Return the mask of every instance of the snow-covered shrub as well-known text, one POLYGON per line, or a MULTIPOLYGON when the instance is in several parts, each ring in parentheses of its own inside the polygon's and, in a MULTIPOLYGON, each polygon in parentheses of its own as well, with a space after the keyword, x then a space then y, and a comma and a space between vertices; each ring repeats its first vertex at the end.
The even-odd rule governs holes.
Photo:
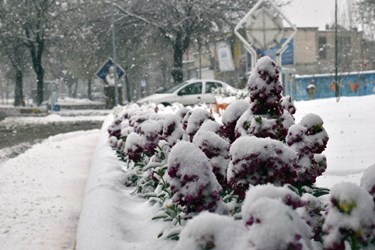
POLYGON ((243 198, 245 192, 248 188, 249 184, 256 185, 270 183, 280 186, 286 184, 291 184, 295 182, 296 175, 296 171, 294 166, 296 157, 296 152, 292 150, 284 144, 282 142, 268 138, 259 138, 252 136, 244 136, 239 138, 231 145, 230 152, 230 156, 231 160, 228 168, 227 177, 229 183, 239 196, 243 198))
POLYGON ((202 124, 207 120, 214 120, 214 119, 211 113, 210 114, 207 110, 201 109, 197 109, 193 111, 192 112, 187 120, 186 133, 188 134, 190 141, 192 141, 195 134, 199 129, 202 124))
POLYGON ((140 124, 139 128, 139 133, 141 137, 142 142, 142 146, 146 154, 150 156, 154 153, 154 151, 158 144, 159 140, 159 136, 162 130, 162 126, 160 122, 153 120, 149 119, 140 124))
MULTIPOLYGON (((204 105, 190 109, 177 105, 167 107, 151 104, 146 106, 128 105, 123 111, 118 113, 109 129, 109 142, 123 161, 127 162, 126 177, 126 184, 134 186, 139 195, 146 198, 159 209, 154 218, 172 222, 171 231, 162 233, 162 238, 175 238, 185 221, 206 210, 218 213, 232 214, 237 220, 241 218, 240 209, 245 222, 238 228, 239 232, 247 225, 245 241, 248 249, 311 249, 311 239, 322 242, 323 211, 325 207, 314 197, 307 195, 300 198, 306 192, 316 195, 315 179, 326 170, 326 158, 322 154, 327 144, 328 136, 324 128, 322 119, 318 115, 308 114, 296 125, 293 115, 296 109, 290 97, 281 97, 282 87, 279 81, 279 69, 269 57, 263 57, 257 64, 248 82, 249 98, 232 102, 217 121, 204 105), (245 192, 249 189, 244 206, 245 192), (283 232, 277 235, 278 230, 283 232)), ((207 227, 196 234, 188 233, 181 238, 189 238, 186 242, 197 240, 192 246, 200 248, 225 249, 220 240, 216 239, 217 234, 207 227)), ((207 221, 213 220, 212 224, 222 225, 209 215, 207 221)))
POLYGON ((282 127, 283 135, 282 139, 284 140, 284 138, 286 135, 288 129, 294 124, 295 124, 295 120, 292 114, 288 110, 284 109, 283 113, 279 118, 281 122, 280 126, 282 127))
POLYGON ((243 100, 239 100, 230 104, 227 108, 223 114, 222 118, 223 128, 223 132, 226 137, 232 142, 236 139, 235 127, 238 120, 242 115, 245 112, 250 109, 250 105, 247 101, 243 100))
POLYGON ((304 206, 304 204, 299 195, 298 195, 286 186, 275 186, 271 184, 264 185, 250 186, 249 190, 246 192, 246 196, 242 206, 243 210, 242 213, 246 213, 246 212, 251 206, 255 202, 259 199, 266 197, 269 198, 279 200, 286 205, 291 207, 292 209, 296 209, 304 206))
POLYGON ((325 210, 325 204, 317 198, 309 193, 305 193, 301 198, 303 205, 302 207, 298 208, 297 207, 297 212, 302 219, 311 227, 313 234, 314 234, 313 239, 318 242, 322 242, 322 236, 323 238, 322 229, 323 223, 324 221, 323 214, 325 210))
POLYGON ((234 133, 234 137, 237 138, 241 136, 250 135, 249 128, 250 130, 250 125, 253 118, 253 115, 250 109, 248 109, 243 113, 237 121, 235 125, 234 133))
POLYGON ((124 120, 121 124, 122 129, 121 130, 120 138, 126 139, 127 136, 132 132, 134 132, 134 128, 130 126, 129 127, 129 123, 128 120, 124 120))
POLYGON ((280 101, 281 106, 286 110, 292 115, 295 114, 296 110, 296 108, 290 96, 283 96, 280 101))
POLYGON ((210 131, 215 133, 222 137, 224 137, 224 134, 222 132, 222 125, 216 121, 210 120, 205 120, 201 126, 199 130, 201 130, 210 131))
POLYGON ((140 127, 140 126, 142 123, 150 118, 150 116, 155 114, 155 112, 151 110, 147 110, 139 109, 138 111, 134 111, 133 113, 129 115, 129 125, 133 127, 135 131, 139 131, 140 127))
POLYGON ((266 138, 268 137, 277 140, 279 135, 278 132, 279 121, 276 119, 271 118, 258 115, 254 115, 251 121, 248 129, 248 133, 251 135, 261 138, 266 138))
POLYGON ((229 162, 229 153, 230 143, 226 140, 221 137, 216 133, 212 131, 206 130, 201 128, 195 135, 193 139, 193 143, 199 147, 205 154, 209 159, 212 165, 214 174, 215 174, 217 179, 222 186, 226 186, 226 174, 229 162))
POLYGON ((163 117, 162 125, 163 125, 160 138, 167 141, 171 147, 176 144, 179 140, 181 140, 184 134, 184 130, 183 130, 181 122, 182 118, 177 115, 169 114, 168 114, 163 117))
POLYGON ((299 124, 307 129, 306 134, 308 138, 312 141, 313 145, 311 149, 313 153, 319 154, 323 152, 325 149, 329 138, 327 133, 323 126, 323 121, 320 116, 319 116, 315 114, 307 114, 307 115, 303 117, 299 124))
MULTIPOLYGON (((290 171, 280 179, 286 178, 283 183, 295 184, 299 186, 309 185, 310 186, 314 184, 317 177, 321 175, 326 169, 326 159, 324 155, 320 155, 326 147, 328 139, 328 135, 323 127, 323 121, 319 116, 312 114, 306 115, 301 121, 298 126, 295 123, 293 115, 296 109, 290 97, 281 97, 282 87, 279 81, 279 69, 271 58, 267 57, 263 57, 257 63, 248 81, 248 87, 250 95, 250 103, 248 107, 244 104, 239 107, 235 107, 235 103, 231 105, 238 111, 241 110, 240 114, 228 109, 223 115, 223 126, 230 138, 235 138, 248 135, 260 138, 265 138, 277 140, 287 144, 285 148, 290 148, 296 152, 296 158, 289 161, 289 167, 290 171), (233 121, 236 122, 233 133, 233 121), (287 178, 288 173, 293 173, 287 178), (298 178, 294 178, 296 174, 298 178)), ((240 173, 234 173, 242 176, 243 180, 246 175, 249 183, 255 185, 274 181, 275 180, 259 181, 257 177, 252 175, 254 170, 249 169, 240 173)), ((274 171, 269 168, 273 164, 265 164, 264 171, 274 171)), ((248 183, 242 181, 234 184, 238 186, 246 186, 248 183)), ((242 165, 244 165, 242 158, 237 160, 242 165)), ((233 165, 234 159, 232 159, 230 170, 233 165)), ((259 157, 254 154, 253 158, 259 157)), ((228 178, 231 174, 232 173, 228 173, 228 178)), ((282 144, 278 144, 283 148, 282 144)))
POLYGON ((375 164, 366 169, 363 174, 360 182, 360 186, 371 194, 375 203, 375 164))
POLYGON ((144 173, 139 168, 146 164, 143 161, 143 145, 142 141, 141 136, 134 132, 131 132, 127 137, 126 141, 125 141, 123 149, 123 154, 119 155, 121 159, 128 163, 128 170, 125 174, 125 186, 131 186, 136 185, 136 184, 140 177, 144 173))
POLYGON ((179 109, 176 113, 176 115, 181 123, 183 123, 183 121, 186 115, 190 113, 191 115, 191 111, 190 109, 186 107, 183 107, 179 109))
POLYGON ((282 110, 280 105, 282 86, 279 81, 279 77, 280 69, 270 57, 266 56, 259 59, 248 81, 248 88, 250 92, 251 109, 254 114, 261 114, 282 115, 282 110))
POLYGON ((137 176, 136 181, 132 184, 136 186, 135 192, 140 193, 140 196, 150 198, 150 201, 155 202, 162 204, 168 198, 170 198, 170 193, 168 190, 169 186, 166 181, 166 177, 165 175, 167 167, 166 163, 170 149, 168 142, 160 140, 155 150, 153 155, 143 164, 138 164, 131 168, 128 168, 128 171, 137 171, 137 176))
POLYGON ((282 86, 279 80, 279 75, 280 71, 273 60, 270 57, 266 56, 260 59, 257 63, 248 81, 248 87, 250 94, 250 108, 257 122, 252 122, 252 125, 261 127, 257 129, 253 129, 255 132, 260 133, 259 136, 264 137, 271 136, 269 137, 283 141, 286 135, 287 128, 284 127, 280 118, 282 117, 284 112, 289 112, 282 105, 282 98, 281 94, 282 90, 282 86), (270 130, 267 133, 266 129, 270 130))
POLYGON ((326 160, 324 156, 320 155, 314 154, 314 151, 318 151, 314 147, 315 145, 311 138, 308 134, 308 130, 306 127, 296 124, 290 127, 287 134, 286 141, 287 145, 297 153, 297 159, 296 163, 297 169, 297 182, 301 185, 311 185, 315 182, 317 177, 321 175, 326 169, 326 160))
POLYGON ((121 134, 121 125, 122 119, 120 118, 116 118, 108 128, 107 130, 109 134, 110 137, 114 137, 118 139, 120 138, 121 134))
POLYGON ((324 245, 325 249, 345 249, 345 241, 351 245, 351 249, 359 249, 375 243, 375 207, 374 202, 370 194, 360 187, 352 183, 346 183, 342 182, 333 186, 330 193, 329 207, 326 211, 325 219, 323 227, 324 237, 324 245))
POLYGON ((134 132, 133 132, 129 134, 125 143, 124 151, 127 156, 129 160, 136 162, 140 160, 143 152, 143 145, 142 141, 141 136, 134 132))
POLYGON ((118 144, 118 138, 115 136, 110 136, 108 140, 108 142, 111 147, 111 148, 116 149, 116 148, 118 144))
POLYGON ((173 202, 182 205, 187 213, 195 212, 199 212, 204 210, 215 211, 218 207, 220 200, 219 191, 220 193, 221 188, 212 170, 212 166, 205 154, 194 144, 186 141, 179 141, 171 150, 168 160, 168 167, 167 172, 169 177, 167 180, 173 193, 173 202))
POLYGON ((245 239, 246 232, 245 228, 239 222, 234 220, 232 217, 215 214, 206 212, 202 212, 187 223, 180 235, 180 239, 177 244, 174 250, 201 250, 205 249, 226 250, 230 249, 235 250, 252 249, 252 244, 245 239))
POLYGON ((292 208, 286 205, 281 200, 264 197, 259 199, 242 209, 243 223, 248 227, 248 238, 254 245, 256 250, 265 249, 276 249, 280 250, 297 249, 313 249, 311 240, 312 234, 310 227, 304 222, 292 208))
POLYGON ((187 110, 185 114, 185 109, 182 113, 178 114, 180 112, 177 112, 178 117, 182 116, 183 115, 184 115, 182 119, 182 125, 184 130, 186 130, 188 122, 189 119, 192 113, 192 110, 187 110))
POLYGON ((258 117, 258 122, 256 123, 252 122, 254 127, 257 123, 260 127, 264 123, 268 124, 270 123, 274 125, 270 126, 267 126, 262 129, 257 129, 254 131, 264 130, 268 128, 272 130, 268 132, 264 131, 261 133, 262 137, 271 135, 272 138, 284 141, 288 127, 293 124, 294 120, 292 116, 295 112, 295 108, 290 98, 286 97, 282 98, 281 94, 282 90, 282 86, 278 79, 279 79, 279 68, 276 66, 274 61, 269 57, 263 57, 258 62, 252 73, 252 74, 248 81, 248 87, 250 92, 251 110, 255 117, 258 117), (272 120, 267 123, 267 119, 272 120), (262 117, 261 121, 259 117, 262 117))

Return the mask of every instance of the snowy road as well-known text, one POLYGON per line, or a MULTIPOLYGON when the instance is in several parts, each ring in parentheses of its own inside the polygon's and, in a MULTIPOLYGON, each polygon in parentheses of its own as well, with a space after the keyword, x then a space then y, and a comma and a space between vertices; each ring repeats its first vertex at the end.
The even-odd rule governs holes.
POLYGON ((41 143, 37 144, 21 155, 0 164, 0 250, 17 250, 70 249, 74 248, 76 229, 85 185, 92 158, 99 136, 100 130, 92 130, 67 133, 51 137, 41 143))

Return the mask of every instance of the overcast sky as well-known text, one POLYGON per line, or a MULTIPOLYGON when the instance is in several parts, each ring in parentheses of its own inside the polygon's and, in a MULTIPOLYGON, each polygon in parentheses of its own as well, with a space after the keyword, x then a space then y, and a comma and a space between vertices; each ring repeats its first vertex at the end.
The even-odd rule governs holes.
POLYGON ((319 27, 319 29, 324 30, 326 24, 331 24, 334 22, 334 18, 335 0, 293 0, 291 4, 283 8, 282 10, 286 17, 293 23, 298 27, 319 27))

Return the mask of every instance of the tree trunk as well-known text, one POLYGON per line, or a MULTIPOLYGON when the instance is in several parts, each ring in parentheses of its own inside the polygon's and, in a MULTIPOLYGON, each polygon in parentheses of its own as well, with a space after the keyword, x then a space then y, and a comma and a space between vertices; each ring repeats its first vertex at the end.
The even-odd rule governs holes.
POLYGON ((42 56, 44 49, 44 31, 41 27, 41 23, 39 22, 43 19, 39 16, 40 19, 38 19, 36 25, 38 29, 34 31, 30 24, 25 27, 25 33, 27 38, 29 39, 26 45, 29 49, 31 57, 34 70, 36 74, 37 84, 37 105, 40 106, 44 100, 44 70, 42 62, 42 56))
POLYGON ((16 68, 15 81, 15 95, 14 106, 25 106, 23 92, 23 73, 21 70, 17 70, 16 68))
POLYGON ((77 98, 78 84, 78 80, 76 80, 74 85, 74 89, 72 95, 73 98, 77 98))
POLYGON ((44 100, 44 69, 40 60, 34 67, 37 77, 37 105, 40 106, 44 100))
POLYGON ((92 79, 88 79, 88 87, 87 92, 89 101, 90 100, 92 100, 92 79))
POLYGON ((173 53, 173 57, 174 61, 173 68, 171 73, 175 84, 179 83, 183 81, 183 54, 184 52, 182 44, 182 39, 180 34, 178 33, 177 32, 176 37, 174 43, 173 53))
POLYGON ((126 95, 127 99, 126 97, 127 100, 126 101, 130 103, 132 100, 130 86, 130 84, 128 76, 128 71, 126 67, 125 76, 124 74, 125 79, 126 95))

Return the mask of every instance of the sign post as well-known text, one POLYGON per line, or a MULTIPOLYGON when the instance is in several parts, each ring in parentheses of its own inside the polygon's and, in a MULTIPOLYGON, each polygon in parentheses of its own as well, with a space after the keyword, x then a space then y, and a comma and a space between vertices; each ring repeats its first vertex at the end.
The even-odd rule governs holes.
MULTIPOLYGON (((117 98, 120 97, 120 100, 122 96, 123 95, 119 94, 119 87, 121 90, 121 84, 118 83, 118 80, 125 74, 125 70, 119 65, 114 63, 113 58, 109 58, 101 65, 96 73, 97 76, 103 80, 105 89, 106 102, 106 106, 107 108, 111 108, 117 105, 119 100, 115 98, 117 92, 117 98)), ((121 100, 120 101, 121 104, 121 100)))

